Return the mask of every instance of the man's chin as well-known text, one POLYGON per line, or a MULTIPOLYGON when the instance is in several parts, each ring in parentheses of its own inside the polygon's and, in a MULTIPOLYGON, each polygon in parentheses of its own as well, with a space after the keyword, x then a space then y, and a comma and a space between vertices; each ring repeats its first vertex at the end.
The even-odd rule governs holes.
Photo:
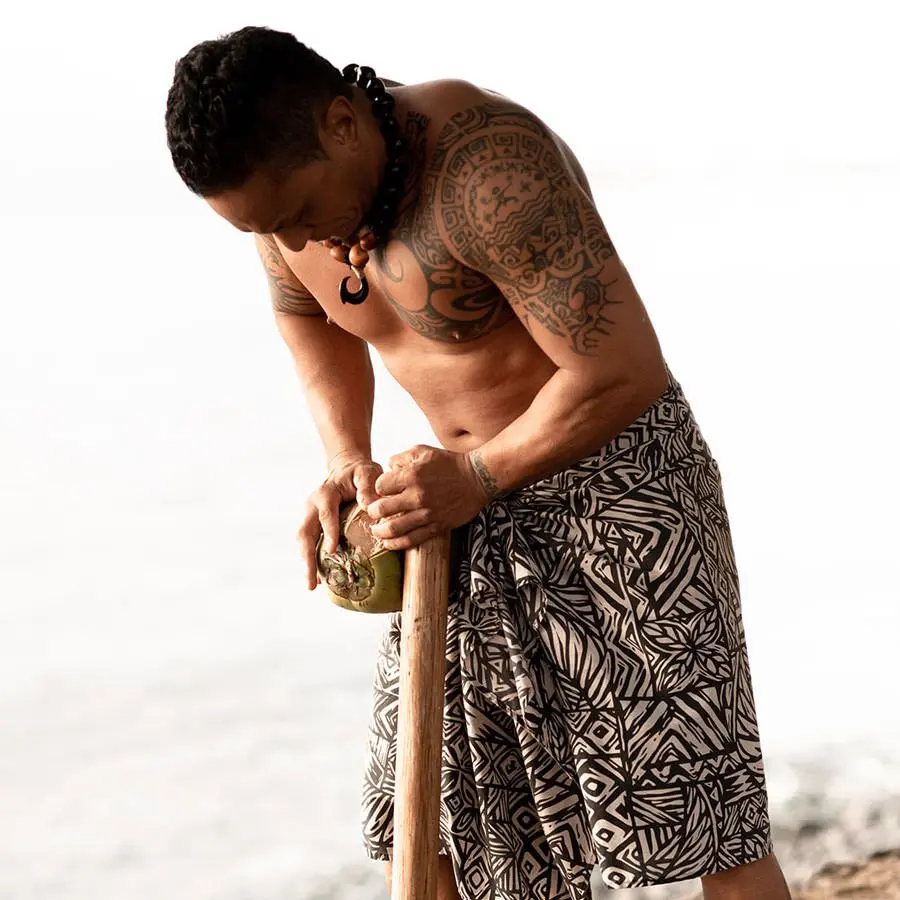
POLYGON ((327 240, 331 240, 340 241, 344 243, 349 243, 352 233, 346 233, 346 229, 339 229, 326 232, 316 233, 312 239, 317 242, 321 243, 327 240))
POLYGON ((320 242, 331 238, 338 239, 345 243, 349 243, 363 223, 361 222, 356 223, 351 219, 345 219, 333 225, 332 229, 325 232, 317 233, 313 239, 320 242))

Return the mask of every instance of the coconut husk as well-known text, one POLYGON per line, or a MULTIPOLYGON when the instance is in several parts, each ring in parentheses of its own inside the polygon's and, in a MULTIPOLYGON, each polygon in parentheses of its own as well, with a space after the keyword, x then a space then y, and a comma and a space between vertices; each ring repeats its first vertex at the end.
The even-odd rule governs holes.
POLYGON ((402 610, 403 556, 402 552, 388 550, 371 532, 372 520, 355 502, 343 505, 340 512, 340 535, 338 548, 333 555, 324 551, 324 537, 319 538, 316 555, 319 577, 329 599, 338 606, 352 611, 372 613, 387 613, 402 610))

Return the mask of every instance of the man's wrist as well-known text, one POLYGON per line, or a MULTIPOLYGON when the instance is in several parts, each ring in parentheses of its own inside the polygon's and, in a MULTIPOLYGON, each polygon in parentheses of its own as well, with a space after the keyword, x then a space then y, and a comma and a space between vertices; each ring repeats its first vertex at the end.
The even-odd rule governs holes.
POLYGON ((506 495, 498 486, 496 479, 487 467, 480 449, 476 449, 465 453, 469 466, 489 502, 506 495))
POLYGON ((327 463, 327 470, 331 472, 346 465, 357 462, 365 462, 372 461, 371 450, 363 448, 350 448, 341 450, 329 456, 327 463))

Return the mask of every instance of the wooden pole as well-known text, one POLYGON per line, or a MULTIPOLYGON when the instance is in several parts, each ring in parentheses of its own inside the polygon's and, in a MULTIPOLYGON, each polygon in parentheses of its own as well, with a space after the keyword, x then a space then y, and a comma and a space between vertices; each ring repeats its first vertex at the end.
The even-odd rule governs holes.
POLYGON ((396 769, 395 782, 394 852, 392 870, 392 900, 436 900, 444 691, 445 657, 450 540, 448 534, 432 539, 406 552, 403 595, 396 769))

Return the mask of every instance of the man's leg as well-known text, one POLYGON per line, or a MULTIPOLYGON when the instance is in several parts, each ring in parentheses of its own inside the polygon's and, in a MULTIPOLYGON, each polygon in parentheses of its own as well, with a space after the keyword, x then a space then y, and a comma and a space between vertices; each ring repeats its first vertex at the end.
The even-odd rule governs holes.
POLYGON ((760 860, 707 876, 701 878, 704 900, 791 900, 790 893, 782 872, 773 853, 760 860))
MULTIPOLYGON (((437 876, 437 900, 460 900, 453 873, 452 861, 448 856, 440 855, 438 859, 437 876)), ((392 865, 389 861, 385 863, 388 888, 389 897, 392 891, 392 865)))

